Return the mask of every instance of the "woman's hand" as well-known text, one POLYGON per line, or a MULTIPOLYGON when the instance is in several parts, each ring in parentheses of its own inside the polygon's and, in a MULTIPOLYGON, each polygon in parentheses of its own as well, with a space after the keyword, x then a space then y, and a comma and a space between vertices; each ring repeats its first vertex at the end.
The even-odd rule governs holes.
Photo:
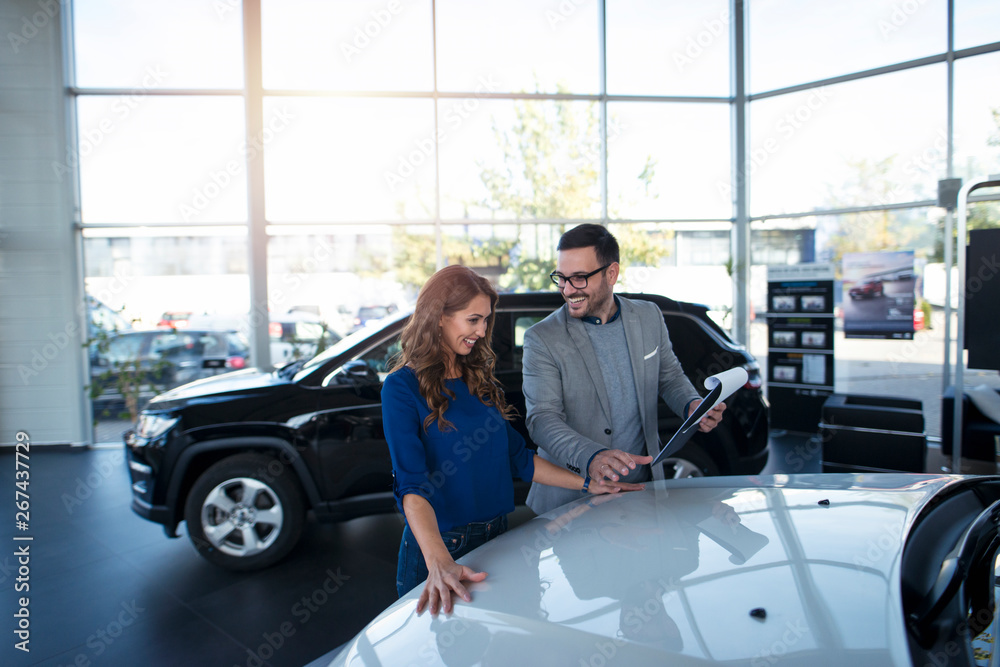
POLYGON ((609 480, 600 480, 592 479, 586 491, 592 495, 613 494, 622 491, 636 491, 645 489, 644 484, 639 483, 612 482, 609 480))
MULTIPOLYGON (((535 454, 534 456, 535 472, 532 481, 547 485, 576 490, 583 490, 584 478, 566 469, 557 466, 535 454)), ((586 491, 591 495, 610 494, 626 491, 642 490, 645 485, 639 484, 619 482, 617 474, 612 481, 604 475, 597 476, 590 474, 591 480, 586 491)), ((621 464, 624 469, 635 468, 637 464, 646 464, 653 460, 648 456, 628 455, 627 461, 621 464)))
POLYGON ((427 561, 428 570, 429 574, 424 588, 419 598, 416 610, 417 614, 422 613, 424 609, 429 607, 432 616, 436 616, 441 609, 446 614, 450 614, 453 608, 452 595, 456 595, 467 602, 471 602, 471 596, 462 581, 481 582, 488 576, 486 572, 477 572, 468 567, 456 564, 449 554, 433 562, 427 561))

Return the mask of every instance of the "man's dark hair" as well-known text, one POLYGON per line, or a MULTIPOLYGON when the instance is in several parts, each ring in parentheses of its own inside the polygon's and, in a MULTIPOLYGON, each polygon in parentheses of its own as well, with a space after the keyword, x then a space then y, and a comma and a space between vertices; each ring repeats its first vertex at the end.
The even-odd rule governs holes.
POLYGON ((561 237, 557 246, 558 251, 589 247, 594 247, 599 264, 604 265, 619 261, 619 246, 615 237, 602 225, 591 223, 584 223, 565 232, 561 237))

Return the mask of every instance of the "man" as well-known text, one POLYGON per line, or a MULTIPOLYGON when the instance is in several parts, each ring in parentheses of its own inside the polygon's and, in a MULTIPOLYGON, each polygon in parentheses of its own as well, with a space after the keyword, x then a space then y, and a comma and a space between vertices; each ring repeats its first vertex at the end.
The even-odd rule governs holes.
MULTIPOLYGON (((606 228, 596 224, 582 224, 564 233, 557 247, 557 269, 550 275, 567 303, 525 332, 523 352, 523 386, 527 410, 526 425, 543 458, 590 478, 643 482, 651 479, 649 464, 659 449, 657 426, 657 399, 661 396, 675 413, 686 416, 702 401, 673 352, 662 314, 656 304, 617 297, 612 291, 620 272, 618 242, 606 228)), ((526 504, 539 514, 580 497, 580 492, 532 484, 526 504)), ((700 431, 709 431, 719 423, 726 404, 720 402, 699 424, 700 431)), ((651 476, 663 479, 662 466, 656 466, 651 476)))

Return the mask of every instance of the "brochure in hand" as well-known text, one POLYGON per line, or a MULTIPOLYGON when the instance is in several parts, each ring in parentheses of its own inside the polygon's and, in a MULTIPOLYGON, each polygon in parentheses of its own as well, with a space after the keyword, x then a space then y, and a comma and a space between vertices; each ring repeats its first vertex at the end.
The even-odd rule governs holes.
POLYGON ((704 385, 709 391, 697 408, 691 413, 671 439, 660 450, 651 465, 656 465, 666 458, 676 453, 691 437, 698 429, 698 425, 708 412, 731 395, 748 381, 748 375, 745 369, 741 367, 736 367, 706 378, 704 385))

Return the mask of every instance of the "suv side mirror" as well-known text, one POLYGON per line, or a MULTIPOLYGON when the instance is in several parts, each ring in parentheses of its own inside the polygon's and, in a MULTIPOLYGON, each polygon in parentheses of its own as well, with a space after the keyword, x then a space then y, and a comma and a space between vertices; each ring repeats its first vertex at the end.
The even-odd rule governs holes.
POLYGON ((338 377, 338 383, 359 386, 378 385, 380 382, 378 375, 367 363, 361 360, 353 360, 346 363, 342 368, 342 372, 338 377))

